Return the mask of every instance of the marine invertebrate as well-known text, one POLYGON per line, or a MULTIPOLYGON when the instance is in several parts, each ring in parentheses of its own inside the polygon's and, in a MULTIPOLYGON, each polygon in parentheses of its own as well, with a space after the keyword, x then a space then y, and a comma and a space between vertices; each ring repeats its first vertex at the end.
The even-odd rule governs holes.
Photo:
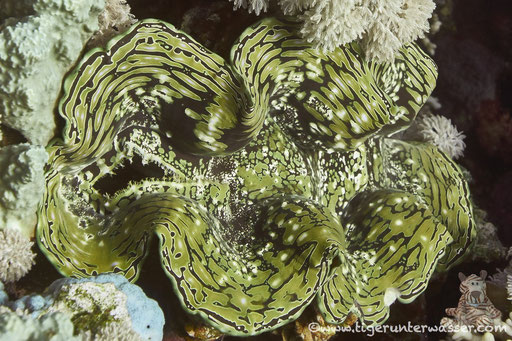
POLYGON ((4 290, 4 285, 2 281, 0 281, 0 306, 5 304, 8 300, 8 296, 6 292, 4 290))
POLYGON ((48 155, 43 147, 26 144, 18 144, 0 148, 0 230, 7 228, 19 230, 25 238, 33 237, 36 223, 36 212, 38 204, 41 199, 44 189, 45 180, 43 167, 48 159, 48 155))
POLYGON ((151 240, 156 233, 164 269, 185 309, 223 332, 234 335, 256 334, 271 330, 297 318, 308 305, 314 302, 329 323, 341 324, 352 311, 367 325, 384 322, 389 313, 389 306, 396 299, 408 303, 424 290, 437 264, 444 268, 460 260, 474 235, 472 211, 467 186, 457 165, 434 146, 388 139, 385 135, 408 126, 433 89, 437 70, 431 59, 412 43, 402 48, 395 63, 383 65, 366 62, 357 43, 327 53, 315 49, 296 34, 297 24, 268 18, 248 28, 233 46, 230 64, 169 24, 148 18, 107 44, 107 50, 90 50, 65 82, 59 112, 67 122, 63 137, 48 148, 50 155, 46 176, 46 189, 38 217, 37 238, 42 251, 64 276, 88 276, 103 272, 117 272, 135 281, 151 240), (112 187, 111 175, 123 173, 139 177, 119 187, 112 187))
MULTIPOLYGON (((494 261, 498 261, 509 258, 508 254, 508 250, 502 243, 498 235, 498 228, 488 220, 487 212, 474 206, 475 221, 477 228, 477 232, 470 257, 473 262, 483 261, 489 263, 494 261)), ((489 277, 488 281, 494 281, 495 275, 489 277)))
POLYGON ((0 120, 6 125, 21 132, 30 143, 45 146, 53 136, 55 128, 54 115, 54 107, 59 95, 60 85, 65 74, 82 51, 84 44, 98 27, 98 16, 104 4, 103 0, 68 1, 64 0, 31 0, 25 1, 3 0, 0 5, 0 17, 3 21, 0 27, 0 80, 0 120))
POLYGON ((487 275, 486 271, 482 270, 480 276, 473 274, 466 277, 463 273, 459 273, 459 278, 461 281, 460 288, 461 296, 457 308, 450 308, 446 309, 446 314, 455 318, 451 319, 446 317, 441 320, 441 325, 446 326, 468 326, 481 327, 492 326, 497 324, 501 324, 501 317, 502 313, 497 309, 494 306, 487 296, 486 289, 485 278, 487 275))
POLYGON ((104 9, 99 16, 99 27, 98 29, 88 43, 88 46, 93 47, 100 46, 104 46, 112 37, 125 31, 137 21, 134 15, 130 13, 130 7, 125 0, 106 0, 104 9))
POLYGON ((87 332, 82 334, 82 341, 107 341, 111 340, 134 341, 143 341, 144 339, 140 337, 140 335, 134 332, 129 324, 125 323, 110 323, 105 326, 98 329, 95 333, 87 332))
POLYGON ((465 148, 465 144, 463 140, 466 136, 457 130, 455 126, 452 124, 450 119, 440 115, 427 114, 420 117, 417 123, 419 132, 425 141, 431 142, 444 152, 454 159, 461 157, 465 148))
POLYGON ((25 315, 20 315, 11 311, 7 307, 0 306, 0 341, 23 340, 76 341, 82 341, 82 337, 74 335, 74 331, 73 324, 68 316, 62 313, 53 313, 42 316, 38 319, 25 315))
POLYGON ((506 280, 506 287, 508 296, 507 298, 512 301, 512 275, 508 274, 507 273, 506 280))
MULTIPOLYGON (((428 20, 431 16, 435 6, 433 0, 391 0, 381 1, 359 0, 327 0, 323 1, 309 0, 279 0, 278 3, 285 14, 296 16, 303 22, 300 32, 306 40, 323 49, 332 50, 337 47, 360 39, 366 58, 382 62, 392 62, 401 46, 422 37, 429 28, 428 20)), ((234 0, 235 8, 242 7, 247 7, 250 12, 254 11, 257 15, 262 11, 266 11, 269 4, 269 0, 234 0)))
POLYGON ((26 296, 16 301, 6 304, 15 311, 21 312, 35 319, 39 319, 43 316, 53 313, 63 313, 71 319, 76 333, 83 334, 85 339, 99 339, 104 338, 108 339, 108 335, 122 329, 124 330, 123 334, 131 339, 162 340, 164 320, 163 313, 156 301, 149 299, 139 287, 130 283, 123 276, 116 274, 103 274, 96 277, 79 279, 67 278, 58 280, 51 284, 45 291, 44 296, 38 295, 26 296))
POLYGON ((34 263, 35 254, 31 250, 33 243, 29 239, 25 237, 18 231, 13 229, 8 228, 6 229, 0 229, 0 282, 11 282, 16 281, 25 275, 31 268, 34 263))
POLYGON ((267 0, 231 0, 234 4, 234 8, 237 9, 241 7, 246 8, 247 8, 250 13, 254 12, 257 16, 258 15, 262 12, 266 12, 269 5, 269 1, 267 0))
POLYGON ((370 26, 363 35, 362 44, 367 58, 381 62, 389 62, 393 60, 399 48, 404 44, 412 42, 419 38, 425 37, 423 36, 430 28, 428 21, 435 7, 435 3, 431 0, 394 0, 390 1, 369 1, 369 7, 374 15, 370 26))

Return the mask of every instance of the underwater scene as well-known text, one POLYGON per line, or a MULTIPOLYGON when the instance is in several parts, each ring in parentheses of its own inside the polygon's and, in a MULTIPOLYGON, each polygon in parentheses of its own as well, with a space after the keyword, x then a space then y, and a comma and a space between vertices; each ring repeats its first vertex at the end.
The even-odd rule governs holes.
POLYGON ((512 340, 512 4, 505 0, 0 0, 0 341, 140 341, 200 341, 455 340, 512 340))

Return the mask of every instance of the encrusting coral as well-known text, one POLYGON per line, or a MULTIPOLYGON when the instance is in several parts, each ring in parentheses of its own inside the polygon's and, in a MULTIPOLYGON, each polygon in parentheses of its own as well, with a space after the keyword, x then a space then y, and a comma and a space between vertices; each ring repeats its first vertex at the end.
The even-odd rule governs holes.
POLYGON ((0 5, 0 65, 0 85, 0 120, 6 125, 21 132, 30 143, 45 146, 53 136, 55 128, 54 111, 63 77, 78 57, 85 43, 98 27, 98 16, 104 5, 103 0, 68 1, 64 0, 31 0, 27 1, 11 0, 1 0, 0 5))
POLYGON ((5 283, 16 281, 22 277, 31 269, 34 262, 35 255, 32 251, 33 242, 21 234, 18 230, 8 228, 6 229, 0 229, 0 281, 5 283))
POLYGON ((138 334, 132 330, 131 326, 127 323, 108 323, 108 324, 100 328, 94 333, 88 331, 82 334, 82 341, 109 341, 114 339, 118 341, 139 341, 148 340, 143 338, 138 334))
POLYGON ((48 159, 48 155, 43 147, 26 144, 18 144, 0 148, 0 230, 8 228, 18 230, 25 238, 29 238, 33 237, 36 223, 36 211, 43 194, 45 181, 44 172, 43 168, 48 159))
MULTIPOLYGON (((303 37, 317 47, 330 51, 337 47, 354 41, 359 40, 367 58, 379 62, 392 62, 397 54, 400 47, 422 37, 429 29, 428 20, 431 16, 436 4, 431 0, 343 0, 279 0, 278 2, 284 14, 295 16, 303 23, 300 32, 303 37)), ((245 7, 257 14, 266 10, 269 4, 269 0, 233 0, 235 8, 245 7)))
POLYGON ((13 325, 0 328, 0 340, 13 335, 19 325, 43 325, 48 324, 45 320, 54 321, 56 316, 60 318, 55 323, 64 324, 62 333, 80 336, 79 340, 121 340, 125 341, 148 340, 162 340, 164 320, 163 313, 155 301, 148 298, 140 288, 128 282, 123 276, 115 274, 103 274, 96 277, 81 279, 61 279, 56 281, 47 289, 43 295, 30 295, 13 302, 3 301, 0 314, 0 319, 8 319, 13 325))
POLYGON ((0 341, 26 340, 35 341, 83 341, 82 337, 74 335, 74 328, 69 316, 62 313, 53 313, 47 314, 38 319, 25 315, 14 312, 4 306, 0 306, 0 341))
POLYGON ((307 305, 316 304, 326 323, 341 324, 354 313, 366 326, 385 322, 394 299, 409 303, 424 290, 436 266, 443 269, 460 261, 474 238, 474 223, 468 188, 460 170, 451 159, 432 145, 394 140, 385 136, 408 126, 431 93, 437 73, 433 61, 413 43, 402 46, 393 64, 378 64, 365 61, 360 46, 354 43, 326 52, 316 49, 297 35, 298 24, 270 18, 249 27, 233 46, 230 64, 166 22, 152 19, 143 20, 107 44, 107 50, 95 49, 88 52, 65 81, 58 111, 66 122, 62 137, 48 148, 50 157, 46 171, 46 188, 38 216, 37 238, 40 248, 61 273, 67 276, 89 276, 104 272, 118 272, 135 281, 153 237, 157 235, 162 265, 185 309, 226 334, 253 335, 272 330, 298 318, 307 305), (132 178, 123 184, 119 173, 132 178))

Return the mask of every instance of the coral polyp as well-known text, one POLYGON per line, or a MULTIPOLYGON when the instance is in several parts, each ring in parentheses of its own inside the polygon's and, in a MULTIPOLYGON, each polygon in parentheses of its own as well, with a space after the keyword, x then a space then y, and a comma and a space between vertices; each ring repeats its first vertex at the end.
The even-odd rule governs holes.
POLYGON ((37 237, 41 249, 61 273, 67 276, 90 276, 105 272, 121 273, 133 281, 137 279, 152 238, 157 237, 163 267, 185 309, 225 333, 233 335, 253 335, 272 330, 297 318, 308 305, 316 304, 329 323, 342 323, 351 311, 368 325, 384 322, 395 298, 408 303, 424 290, 438 262, 445 268, 460 260, 475 234, 468 189, 460 170, 451 159, 431 145, 394 140, 387 136, 409 125, 434 88, 437 71, 434 62, 414 44, 404 45, 393 64, 378 64, 365 61, 358 45, 353 43, 326 53, 315 49, 297 35, 297 24, 267 18, 247 29, 233 46, 230 64, 166 22, 149 19, 140 22, 108 43, 107 50, 95 49, 88 52, 66 80, 58 111, 67 123, 62 137, 47 148, 50 156, 46 173, 46 189, 38 217, 37 237), (127 182, 106 190, 104 185, 123 181, 121 174, 129 174, 127 182))

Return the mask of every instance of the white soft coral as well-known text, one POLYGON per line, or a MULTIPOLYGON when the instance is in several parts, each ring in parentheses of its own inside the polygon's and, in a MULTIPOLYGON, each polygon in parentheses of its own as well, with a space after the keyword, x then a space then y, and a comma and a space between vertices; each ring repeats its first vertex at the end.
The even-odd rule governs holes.
POLYGON ((435 7, 435 3, 431 0, 400 0, 370 1, 366 0, 368 7, 374 13, 373 20, 363 36, 362 44, 367 58, 380 62, 392 62, 396 53, 401 46, 422 37, 429 29, 428 19, 430 18, 435 7))
POLYGON ((281 0, 280 4, 285 14, 290 15, 298 15, 298 17, 303 23, 300 34, 309 42, 320 48, 327 50, 332 50, 338 46, 342 45, 361 38, 363 34, 373 20, 371 11, 361 0, 314 1, 281 0))
POLYGON ((250 13, 255 12, 256 15, 258 15, 262 12, 266 11, 269 5, 269 0, 230 0, 234 2, 234 8, 237 9, 241 7, 246 8, 247 8, 250 13))
MULTIPOLYGON (((432 15, 436 4, 431 0, 277 0, 284 14, 297 16, 303 23, 300 34, 315 46, 325 50, 330 50, 356 40, 361 40, 367 58, 380 62, 388 62, 393 61, 395 55, 401 46, 422 37, 429 28, 428 20, 432 15)), ((269 4, 269 0, 233 0, 236 8, 241 7, 247 8, 257 14, 266 10, 269 4)))
POLYGON ((443 116, 430 114, 426 114, 418 118, 417 127, 418 125, 418 131, 425 141, 427 141, 433 144, 454 159, 461 157, 465 148, 465 144, 463 140, 465 137, 464 133, 459 132, 449 119, 443 116))

